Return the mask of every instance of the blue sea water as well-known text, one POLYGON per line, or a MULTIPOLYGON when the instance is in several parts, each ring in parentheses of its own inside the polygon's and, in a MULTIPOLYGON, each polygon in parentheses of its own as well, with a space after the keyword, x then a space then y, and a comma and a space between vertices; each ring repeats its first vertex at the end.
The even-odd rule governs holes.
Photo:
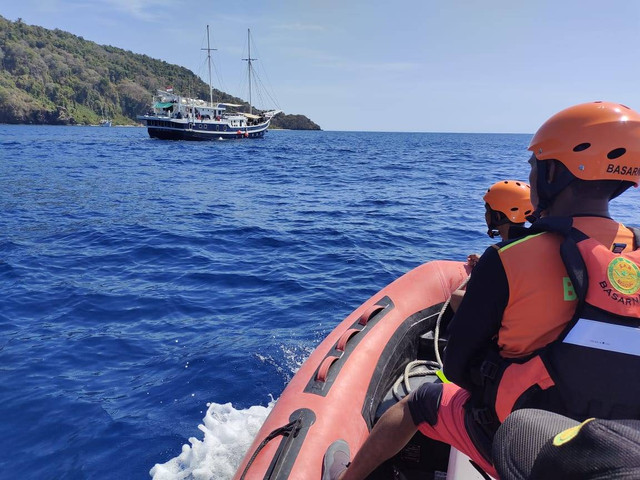
MULTIPOLYGON (((195 143, 152 140, 139 128, 0 126, 0 466, 3 478, 71 479, 134 478, 229 478, 272 403, 310 352, 340 320, 380 288, 420 263, 436 259, 464 260, 469 253, 483 251, 491 242, 485 233, 483 192, 495 181, 506 178, 527 180, 528 135, 478 134, 311 132, 272 131, 262 140, 195 143)), ((633 191, 612 202, 612 213, 618 220, 638 225, 639 192, 633 191)))

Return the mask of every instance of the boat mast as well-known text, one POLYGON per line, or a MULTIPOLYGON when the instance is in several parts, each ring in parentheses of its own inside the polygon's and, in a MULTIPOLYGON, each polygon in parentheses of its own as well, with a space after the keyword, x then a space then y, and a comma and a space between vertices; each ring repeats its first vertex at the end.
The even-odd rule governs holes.
POLYGON ((200 50, 206 50, 208 54, 207 56, 208 62, 209 83, 210 97, 210 103, 213 108, 212 84, 211 61, 211 56, 210 52, 213 50, 218 50, 210 48, 209 29, 209 25, 207 25, 207 49, 203 48, 200 50))
POLYGON ((252 66, 251 62, 258 59, 254 58, 251 58, 250 47, 251 46, 250 39, 250 29, 248 29, 248 58, 241 60, 248 61, 248 74, 249 96, 249 114, 252 114, 252 97, 251 86, 252 70, 252 66))

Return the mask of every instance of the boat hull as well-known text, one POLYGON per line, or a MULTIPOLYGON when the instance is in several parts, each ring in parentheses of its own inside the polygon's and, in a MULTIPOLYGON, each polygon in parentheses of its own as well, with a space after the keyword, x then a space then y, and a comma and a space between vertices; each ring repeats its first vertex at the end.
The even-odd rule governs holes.
POLYGON ((270 119, 257 125, 238 127, 230 126, 227 122, 204 121, 191 121, 144 115, 137 118, 147 127, 149 137, 166 140, 178 140, 203 141, 237 139, 250 139, 263 138, 270 124, 270 119))
POLYGON ((401 277, 372 297, 337 326, 315 350, 299 370, 286 388, 259 432, 233 479, 281 479, 320 478, 324 454, 331 443, 339 439, 347 441, 352 457, 363 444, 379 414, 390 388, 409 361, 415 359, 417 345, 422 334, 433 330, 439 313, 444 303, 469 274, 464 263, 439 261, 424 264, 401 277))

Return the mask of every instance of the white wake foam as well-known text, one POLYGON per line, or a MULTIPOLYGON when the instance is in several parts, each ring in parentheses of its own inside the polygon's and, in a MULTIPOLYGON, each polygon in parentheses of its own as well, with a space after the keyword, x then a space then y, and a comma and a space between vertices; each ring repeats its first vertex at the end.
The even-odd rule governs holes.
POLYGON ((204 433, 203 441, 199 440, 194 437, 189 438, 190 445, 183 445, 181 454, 163 464, 156 464, 149 472, 154 480, 181 480, 185 479, 202 480, 226 480, 232 478, 244 455, 249 448, 255 436, 276 402, 272 400, 267 407, 253 406, 245 410, 237 410, 229 403, 223 404, 211 403, 203 420, 204 424, 197 427, 204 433))
MULTIPOLYGON (((156 464, 149 472, 154 480, 231 480, 258 431, 276 402, 272 397, 267 407, 253 406, 244 410, 236 410, 231 403, 220 404, 210 403, 202 424, 197 427, 205 434, 202 441, 193 437, 189 438, 190 445, 183 445, 181 454, 163 464, 156 464)), ((298 345, 291 346, 280 345, 281 355, 276 356, 255 354, 258 359, 265 364, 272 366, 286 385, 314 349, 310 346, 298 345)))

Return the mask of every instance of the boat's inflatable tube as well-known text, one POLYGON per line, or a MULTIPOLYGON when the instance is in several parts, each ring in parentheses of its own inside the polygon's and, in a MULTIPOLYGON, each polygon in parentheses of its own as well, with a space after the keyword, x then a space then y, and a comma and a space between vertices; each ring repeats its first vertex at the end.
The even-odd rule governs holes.
POLYGON ((420 266, 399 278, 372 297, 337 326, 314 351, 289 383, 261 428, 233 479, 312 479, 321 477, 323 456, 329 445, 336 440, 343 438, 349 445, 352 456, 360 448, 372 427, 378 406, 399 373, 413 356, 420 334, 432 328, 443 304, 468 275, 467 267, 462 262, 434 261, 420 266))

